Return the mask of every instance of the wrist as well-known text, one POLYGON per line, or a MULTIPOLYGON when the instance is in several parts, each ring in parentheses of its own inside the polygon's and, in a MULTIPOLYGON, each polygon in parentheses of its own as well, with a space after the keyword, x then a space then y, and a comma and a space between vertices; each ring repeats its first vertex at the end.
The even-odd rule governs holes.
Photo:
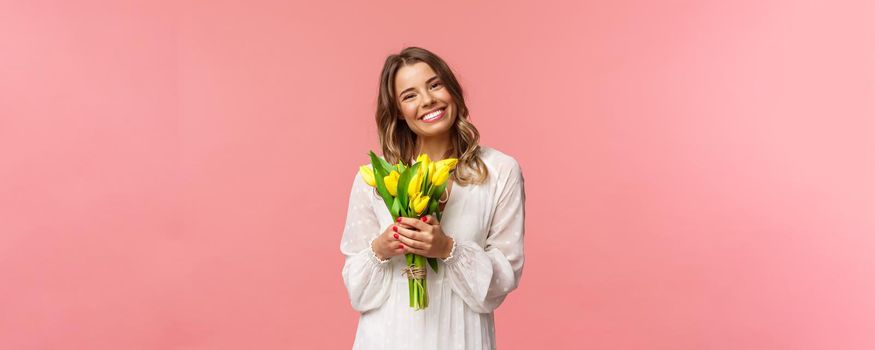
POLYGON ((455 243, 454 239, 451 237, 447 237, 446 243, 445 243, 443 252, 444 252, 440 258, 440 259, 445 260, 451 257, 452 257, 453 250, 455 243))
POLYGON ((389 261, 389 258, 387 258, 379 253, 377 248, 376 250, 375 245, 375 243, 377 243, 379 238, 379 236, 371 240, 369 247, 370 250, 373 257, 380 263, 384 263, 389 261))

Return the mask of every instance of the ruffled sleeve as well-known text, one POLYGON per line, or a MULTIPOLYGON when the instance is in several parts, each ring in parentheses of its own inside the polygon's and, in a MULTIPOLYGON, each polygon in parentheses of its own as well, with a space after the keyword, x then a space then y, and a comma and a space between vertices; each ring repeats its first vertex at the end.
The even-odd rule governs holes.
POLYGON ((504 176, 500 173, 498 185, 500 189, 497 202, 484 248, 475 241, 457 241, 451 257, 444 261, 452 289, 474 311, 480 313, 491 313, 501 304, 509 293, 518 287, 524 264, 524 251, 523 246, 525 214, 525 202, 524 179, 519 164, 514 160, 504 176))
POLYGON ((373 188, 366 184, 360 173, 356 173, 351 189, 347 216, 340 247, 341 251, 345 256, 345 261, 342 271, 342 275, 348 294, 352 308, 361 313, 378 308, 386 302, 390 294, 392 279, 391 259, 382 262, 374 255, 370 245, 373 239, 381 233, 378 220, 373 209, 369 195, 373 196, 373 188))

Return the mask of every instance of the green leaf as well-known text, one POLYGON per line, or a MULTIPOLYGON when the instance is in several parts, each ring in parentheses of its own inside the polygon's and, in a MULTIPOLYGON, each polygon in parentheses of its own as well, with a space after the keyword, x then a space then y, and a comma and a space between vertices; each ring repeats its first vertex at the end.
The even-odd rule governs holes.
POLYGON ((430 184, 429 180, 428 182, 429 175, 429 171, 428 167, 425 167, 423 173, 423 180, 422 182, 420 191, 425 195, 430 195, 427 191, 428 187, 430 184))
POLYGON ((442 185, 434 187, 429 195, 438 199, 440 199, 446 189, 448 182, 444 182, 442 185))
POLYGON ((380 157, 377 158, 381 166, 387 175, 390 173, 393 168, 384 158, 380 157))
POLYGON ((428 262, 431 267, 436 274, 438 271, 438 264, 436 258, 428 258, 428 262))
POLYGON ((396 219, 400 214, 400 205, 398 197, 394 198, 393 204, 390 209, 391 214, 393 215, 393 219, 396 219))
POLYGON ((389 208, 390 210, 393 202, 393 196, 389 192, 386 187, 383 178, 389 173, 384 173, 381 167, 377 165, 379 163, 378 158, 371 150, 370 156, 375 177, 376 187, 378 192, 383 199, 388 209, 389 208))
POLYGON ((439 186, 434 187, 431 191, 430 196, 434 201, 431 205, 430 209, 433 213, 437 213, 436 216, 440 222, 441 216, 439 204, 440 199, 444 192, 447 186, 448 182, 446 182, 439 186))
POLYGON ((397 194, 400 201, 405 211, 408 206, 408 195, 407 190, 411 179, 413 175, 415 175, 418 170, 420 163, 416 163, 411 167, 407 168, 400 176, 397 190, 397 194))
POLYGON ((394 168, 383 158, 376 155, 373 151, 369 151, 369 154, 374 165, 374 169, 375 173, 378 169, 383 173, 383 177, 389 174, 394 168))
POLYGON ((439 199, 435 198, 432 198, 430 202, 428 212, 433 215, 439 210, 439 199))

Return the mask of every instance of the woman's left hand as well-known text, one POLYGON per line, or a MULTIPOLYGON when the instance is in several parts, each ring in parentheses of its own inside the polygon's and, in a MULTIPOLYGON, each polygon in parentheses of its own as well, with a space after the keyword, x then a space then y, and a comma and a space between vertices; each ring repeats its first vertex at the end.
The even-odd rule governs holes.
POLYGON ((404 253, 411 253, 430 258, 439 258, 443 259, 448 257, 453 243, 452 239, 444 233, 436 217, 429 215, 425 215, 422 219, 399 217, 400 221, 395 225, 397 234, 395 238, 399 240, 403 245, 404 253))

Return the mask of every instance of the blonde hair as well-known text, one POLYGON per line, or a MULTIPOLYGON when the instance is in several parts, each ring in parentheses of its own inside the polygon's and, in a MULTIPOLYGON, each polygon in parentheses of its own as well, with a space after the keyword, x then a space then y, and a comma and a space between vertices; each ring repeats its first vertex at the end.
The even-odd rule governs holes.
POLYGON ((485 182, 488 177, 488 169, 480 156, 479 131, 469 120, 469 111, 465 103, 461 87, 446 62, 430 51, 417 47, 407 47, 398 54, 393 54, 387 57, 381 75, 379 93, 375 118, 384 159, 393 165, 400 160, 405 163, 415 158, 417 135, 400 118, 401 112, 397 109, 394 84, 396 73, 401 67, 423 61, 433 69, 449 91, 455 102, 455 108, 458 112, 450 131, 451 135, 451 145, 443 158, 455 158, 459 160, 452 177, 453 181, 460 185, 477 184, 485 182))

